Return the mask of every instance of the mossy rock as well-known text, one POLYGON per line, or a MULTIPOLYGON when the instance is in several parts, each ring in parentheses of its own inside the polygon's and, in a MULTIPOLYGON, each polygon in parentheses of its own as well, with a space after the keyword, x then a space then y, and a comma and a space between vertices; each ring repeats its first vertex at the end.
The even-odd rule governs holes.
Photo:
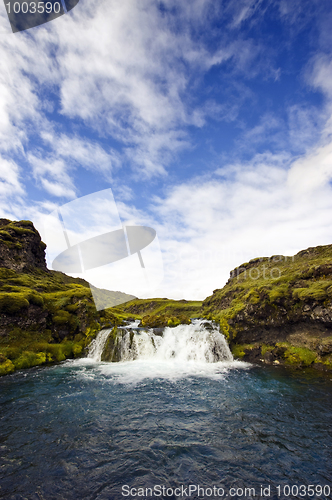
POLYGON ((169 327, 173 327, 177 326, 181 324, 190 324, 191 322, 190 318, 183 314, 176 316, 169 316, 165 314, 157 314, 155 315, 147 315, 142 318, 141 322, 141 326, 149 328, 160 328, 168 326, 169 327))
POLYGON ((15 367, 11 360, 7 359, 4 360, 6 361, 0 362, 0 376, 7 375, 14 372, 15 371, 15 367))
POLYGON ((11 294, 5 293, 0 293, 0 312, 6 314, 13 315, 26 308, 29 306, 29 302, 24 294, 18 293, 11 294))

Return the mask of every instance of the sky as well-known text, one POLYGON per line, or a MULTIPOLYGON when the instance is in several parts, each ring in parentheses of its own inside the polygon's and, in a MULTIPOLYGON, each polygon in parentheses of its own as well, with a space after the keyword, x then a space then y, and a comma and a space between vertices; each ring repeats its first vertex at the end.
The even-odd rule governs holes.
MULTIPOLYGON (((45 215, 77 198, 110 188, 123 225, 144 225, 155 229, 161 250, 164 274, 163 280, 145 295, 182 299, 203 299, 225 284, 233 268, 253 258, 278 254, 292 255, 306 247, 331 244, 332 210, 332 29, 332 3, 328 0, 182 0, 164 0, 82 0, 67 14, 44 25, 14 34, 0 34, 0 216, 13 220, 30 219, 43 236, 45 215)), ((112 281, 111 274, 107 288, 132 293, 131 279, 112 281)), ((121 263, 121 272, 126 273, 126 260, 121 263)), ((0 26, 8 21, 2 16, 0 26)))

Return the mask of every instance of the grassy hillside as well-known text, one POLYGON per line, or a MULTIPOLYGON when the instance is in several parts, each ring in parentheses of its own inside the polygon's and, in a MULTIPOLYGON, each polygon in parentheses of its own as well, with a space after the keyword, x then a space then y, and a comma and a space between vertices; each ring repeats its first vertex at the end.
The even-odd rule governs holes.
POLYGON ((151 299, 135 299, 119 306, 117 309, 128 313, 134 314, 141 319, 141 326, 154 327, 175 326, 181 323, 190 323, 190 318, 196 318, 201 316, 201 310, 202 302, 198 301, 175 300, 164 298, 162 299, 155 298, 151 299))
POLYGON ((293 257, 275 256, 268 258, 258 258, 242 265, 232 271, 230 278, 224 288, 216 290, 203 302, 202 313, 204 317, 214 319, 219 322, 232 347, 234 354, 245 359, 254 358, 268 362, 282 362, 303 365, 317 364, 326 367, 332 367, 332 245, 308 248, 293 257))
POLYGON ((119 324, 129 316, 126 312, 109 309, 97 312, 92 297, 88 284, 82 280, 71 278, 61 273, 53 271, 46 272, 37 268, 28 273, 18 273, 10 269, 0 268, 0 309, 1 313, 0 326, 0 374, 10 373, 16 369, 25 368, 49 362, 61 361, 67 358, 80 356, 84 353, 84 349, 91 341, 99 330, 103 327, 119 324))
MULTIPOLYGON (((313 366, 320 369, 332 369, 332 245, 314 247, 300 252, 293 257, 278 256, 254 259, 233 270, 227 283, 222 289, 214 290, 213 295, 202 301, 171 300, 165 298, 137 299, 97 312, 89 285, 85 280, 69 277, 62 273, 48 270, 45 261, 45 245, 30 221, 13 222, 6 219, 0 219, 0 375, 11 373, 15 370, 43 364, 61 361, 69 357, 83 356, 86 347, 101 328, 119 325, 126 319, 140 319, 141 325, 149 327, 175 326, 180 323, 190 323, 190 318, 205 317, 219 322, 235 356, 246 360, 278 364, 290 364, 300 366, 313 366)), ((124 298, 125 294, 99 289, 99 296, 107 305, 110 298, 116 303, 124 298)))

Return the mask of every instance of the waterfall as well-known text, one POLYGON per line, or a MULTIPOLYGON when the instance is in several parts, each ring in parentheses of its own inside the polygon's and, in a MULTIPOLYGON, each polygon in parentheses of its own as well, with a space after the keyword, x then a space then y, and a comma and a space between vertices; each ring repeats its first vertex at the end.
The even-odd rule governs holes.
POLYGON ((111 329, 102 330, 90 345, 88 357, 96 361, 132 361, 136 360, 173 361, 180 363, 186 362, 209 363, 214 363, 222 361, 231 362, 233 358, 226 341, 217 326, 205 320, 195 320, 189 325, 182 325, 172 328, 168 327, 164 328, 162 334, 156 333, 151 329, 138 328, 136 323, 123 327, 118 327, 116 334, 111 337, 109 342, 107 342, 111 329))
POLYGON ((109 335, 111 331, 111 329, 104 329, 99 332, 97 336, 90 344, 88 350, 88 354, 87 358, 89 358, 97 362, 100 362, 103 351, 109 335))

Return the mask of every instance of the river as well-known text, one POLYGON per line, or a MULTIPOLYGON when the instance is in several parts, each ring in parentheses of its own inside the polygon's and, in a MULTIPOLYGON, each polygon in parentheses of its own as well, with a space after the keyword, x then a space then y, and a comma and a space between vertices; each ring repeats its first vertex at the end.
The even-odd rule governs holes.
POLYGON ((1 464, 0 471, 0 498, 8 500, 114 500, 132 498, 228 498, 332 498, 332 433, 331 428, 332 406, 332 381, 328 377, 306 371, 292 371, 279 367, 259 367, 233 360, 223 337, 214 329, 206 329, 200 321, 193 324, 165 330, 163 337, 137 330, 130 350, 124 336, 121 361, 115 364, 99 361, 107 335, 101 331, 98 341, 91 346, 89 358, 67 361, 57 365, 18 372, 0 379, 1 422, 0 433, 1 464))

